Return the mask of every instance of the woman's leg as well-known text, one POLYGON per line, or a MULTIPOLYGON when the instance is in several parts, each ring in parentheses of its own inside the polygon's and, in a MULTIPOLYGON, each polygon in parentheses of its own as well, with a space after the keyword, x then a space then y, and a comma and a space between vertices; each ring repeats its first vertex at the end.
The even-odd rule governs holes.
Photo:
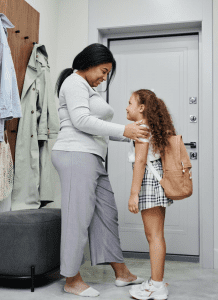
POLYGON ((96 166, 97 162, 96 156, 88 153, 59 151, 52 151, 52 162, 57 170, 60 178, 61 184, 62 206, 61 205, 62 221, 61 246, 61 269, 60 273, 67 278, 66 281, 65 290, 72 293, 79 294, 90 286, 84 283, 79 273, 79 271, 83 258, 84 249, 88 239, 88 229, 93 216, 96 202, 96 196, 95 192, 97 184, 98 175, 96 166))
POLYGON ((164 235, 164 233, 165 207, 158 206, 149 209, 145 209, 141 211, 141 213, 144 225, 145 234, 149 244, 150 259, 151 267, 151 276, 152 280, 157 281, 162 281, 164 276, 164 268, 166 252, 166 245, 164 235))
POLYGON ((79 272, 78 272, 76 276, 72 277, 67 277, 66 279, 66 283, 65 287, 64 287, 67 292, 73 293, 78 295, 82 292, 90 287, 90 286, 85 283, 82 278, 79 272))
POLYGON ((125 264, 126 263, 121 263, 111 262, 110 264, 112 267, 115 273, 116 280, 120 280, 126 282, 130 282, 136 280, 137 276, 132 274, 129 270, 125 264))
POLYGON ((89 228, 90 248, 91 255, 92 265, 109 263, 111 265, 115 272, 116 279, 125 281, 127 282, 134 281, 137 277, 130 272, 123 261, 122 248, 121 250, 118 228, 118 213, 113 191, 112 190, 108 175, 103 166, 101 161, 99 161, 99 174, 98 183, 96 189, 96 205, 95 210, 92 221, 89 228))

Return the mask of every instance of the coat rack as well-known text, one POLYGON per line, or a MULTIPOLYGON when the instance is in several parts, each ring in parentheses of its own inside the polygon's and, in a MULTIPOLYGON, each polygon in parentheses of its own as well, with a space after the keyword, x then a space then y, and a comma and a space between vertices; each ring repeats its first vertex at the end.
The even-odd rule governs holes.
MULTIPOLYGON (((15 33, 20 33, 20 30, 16 30, 18 31, 15 31, 15 33)), ((27 37, 24 37, 24 39, 29 39, 29 36, 25 36, 27 37)), ((33 45, 37 44, 37 42, 33 42, 33 45)))
MULTIPOLYGON (((6 15, 7 17, 15 27, 7 29, 8 35, 8 43, 11 50, 11 53, 14 64, 18 85, 19 93, 21 97, 27 66, 34 46, 39 39, 39 24, 40 14, 30 5, 26 1, 22 0, 2 0, 0 3, 0 12, 6 15)), ((7 130, 8 138, 11 150, 13 162, 15 162, 15 150, 17 131, 19 120, 16 118, 5 122, 5 127, 7 130)))

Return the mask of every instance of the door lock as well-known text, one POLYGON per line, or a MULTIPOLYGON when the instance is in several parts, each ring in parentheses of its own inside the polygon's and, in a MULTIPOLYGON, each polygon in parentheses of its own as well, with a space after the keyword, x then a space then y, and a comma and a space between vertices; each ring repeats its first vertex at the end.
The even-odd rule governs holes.
POLYGON ((190 97, 189 100, 189 104, 197 104, 197 97, 190 97))
POLYGON ((193 122, 191 123, 196 122, 197 122, 197 117, 193 115, 190 115, 190 122, 193 122))
POLYGON ((190 152, 190 159, 195 160, 197 159, 197 152, 190 152))

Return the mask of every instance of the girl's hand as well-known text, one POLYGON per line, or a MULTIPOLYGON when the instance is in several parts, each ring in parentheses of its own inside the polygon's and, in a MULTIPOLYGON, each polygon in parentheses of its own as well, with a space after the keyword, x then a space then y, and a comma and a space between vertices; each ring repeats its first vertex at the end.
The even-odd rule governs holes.
POLYGON ((133 123, 132 123, 125 126, 124 136, 136 141, 140 143, 143 142, 138 139, 139 138, 149 138, 150 134, 148 129, 145 127, 139 125, 143 124, 143 121, 138 121, 133 123))
POLYGON ((136 195, 130 195, 129 201, 128 203, 128 207, 129 211, 135 214, 137 214, 139 211, 138 206, 139 198, 138 194, 134 194, 136 195))

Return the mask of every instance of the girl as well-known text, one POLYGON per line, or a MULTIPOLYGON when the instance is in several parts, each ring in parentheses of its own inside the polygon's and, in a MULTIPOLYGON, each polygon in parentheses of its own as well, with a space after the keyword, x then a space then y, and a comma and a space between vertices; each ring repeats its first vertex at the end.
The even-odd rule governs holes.
POLYGON ((131 150, 129 153, 129 161, 133 163, 133 178, 132 182, 131 193, 128 204, 129 211, 133 213, 138 213, 140 209, 146 236, 149 246, 151 269, 151 278, 142 284, 135 286, 129 291, 132 297, 136 299, 167 299, 168 294, 167 285, 163 282, 166 247, 164 236, 164 227, 165 211, 166 207, 172 204, 173 200, 167 198, 162 187, 153 174, 146 166, 148 158, 161 177, 163 173, 160 155, 163 155, 165 148, 168 144, 168 137, 171 135, 176 135, 175 129, 170 115, 164 102, 156 96, 151 90, 142 89, 134 92, 130 98, 128 107, 126 108, 127 112, 127 119, 133 121, 143 120, 146 125, 140 125, 145 126, 149 129, 151 134, 149 139, 140 139, 145 143, 131 142, 131 150))

